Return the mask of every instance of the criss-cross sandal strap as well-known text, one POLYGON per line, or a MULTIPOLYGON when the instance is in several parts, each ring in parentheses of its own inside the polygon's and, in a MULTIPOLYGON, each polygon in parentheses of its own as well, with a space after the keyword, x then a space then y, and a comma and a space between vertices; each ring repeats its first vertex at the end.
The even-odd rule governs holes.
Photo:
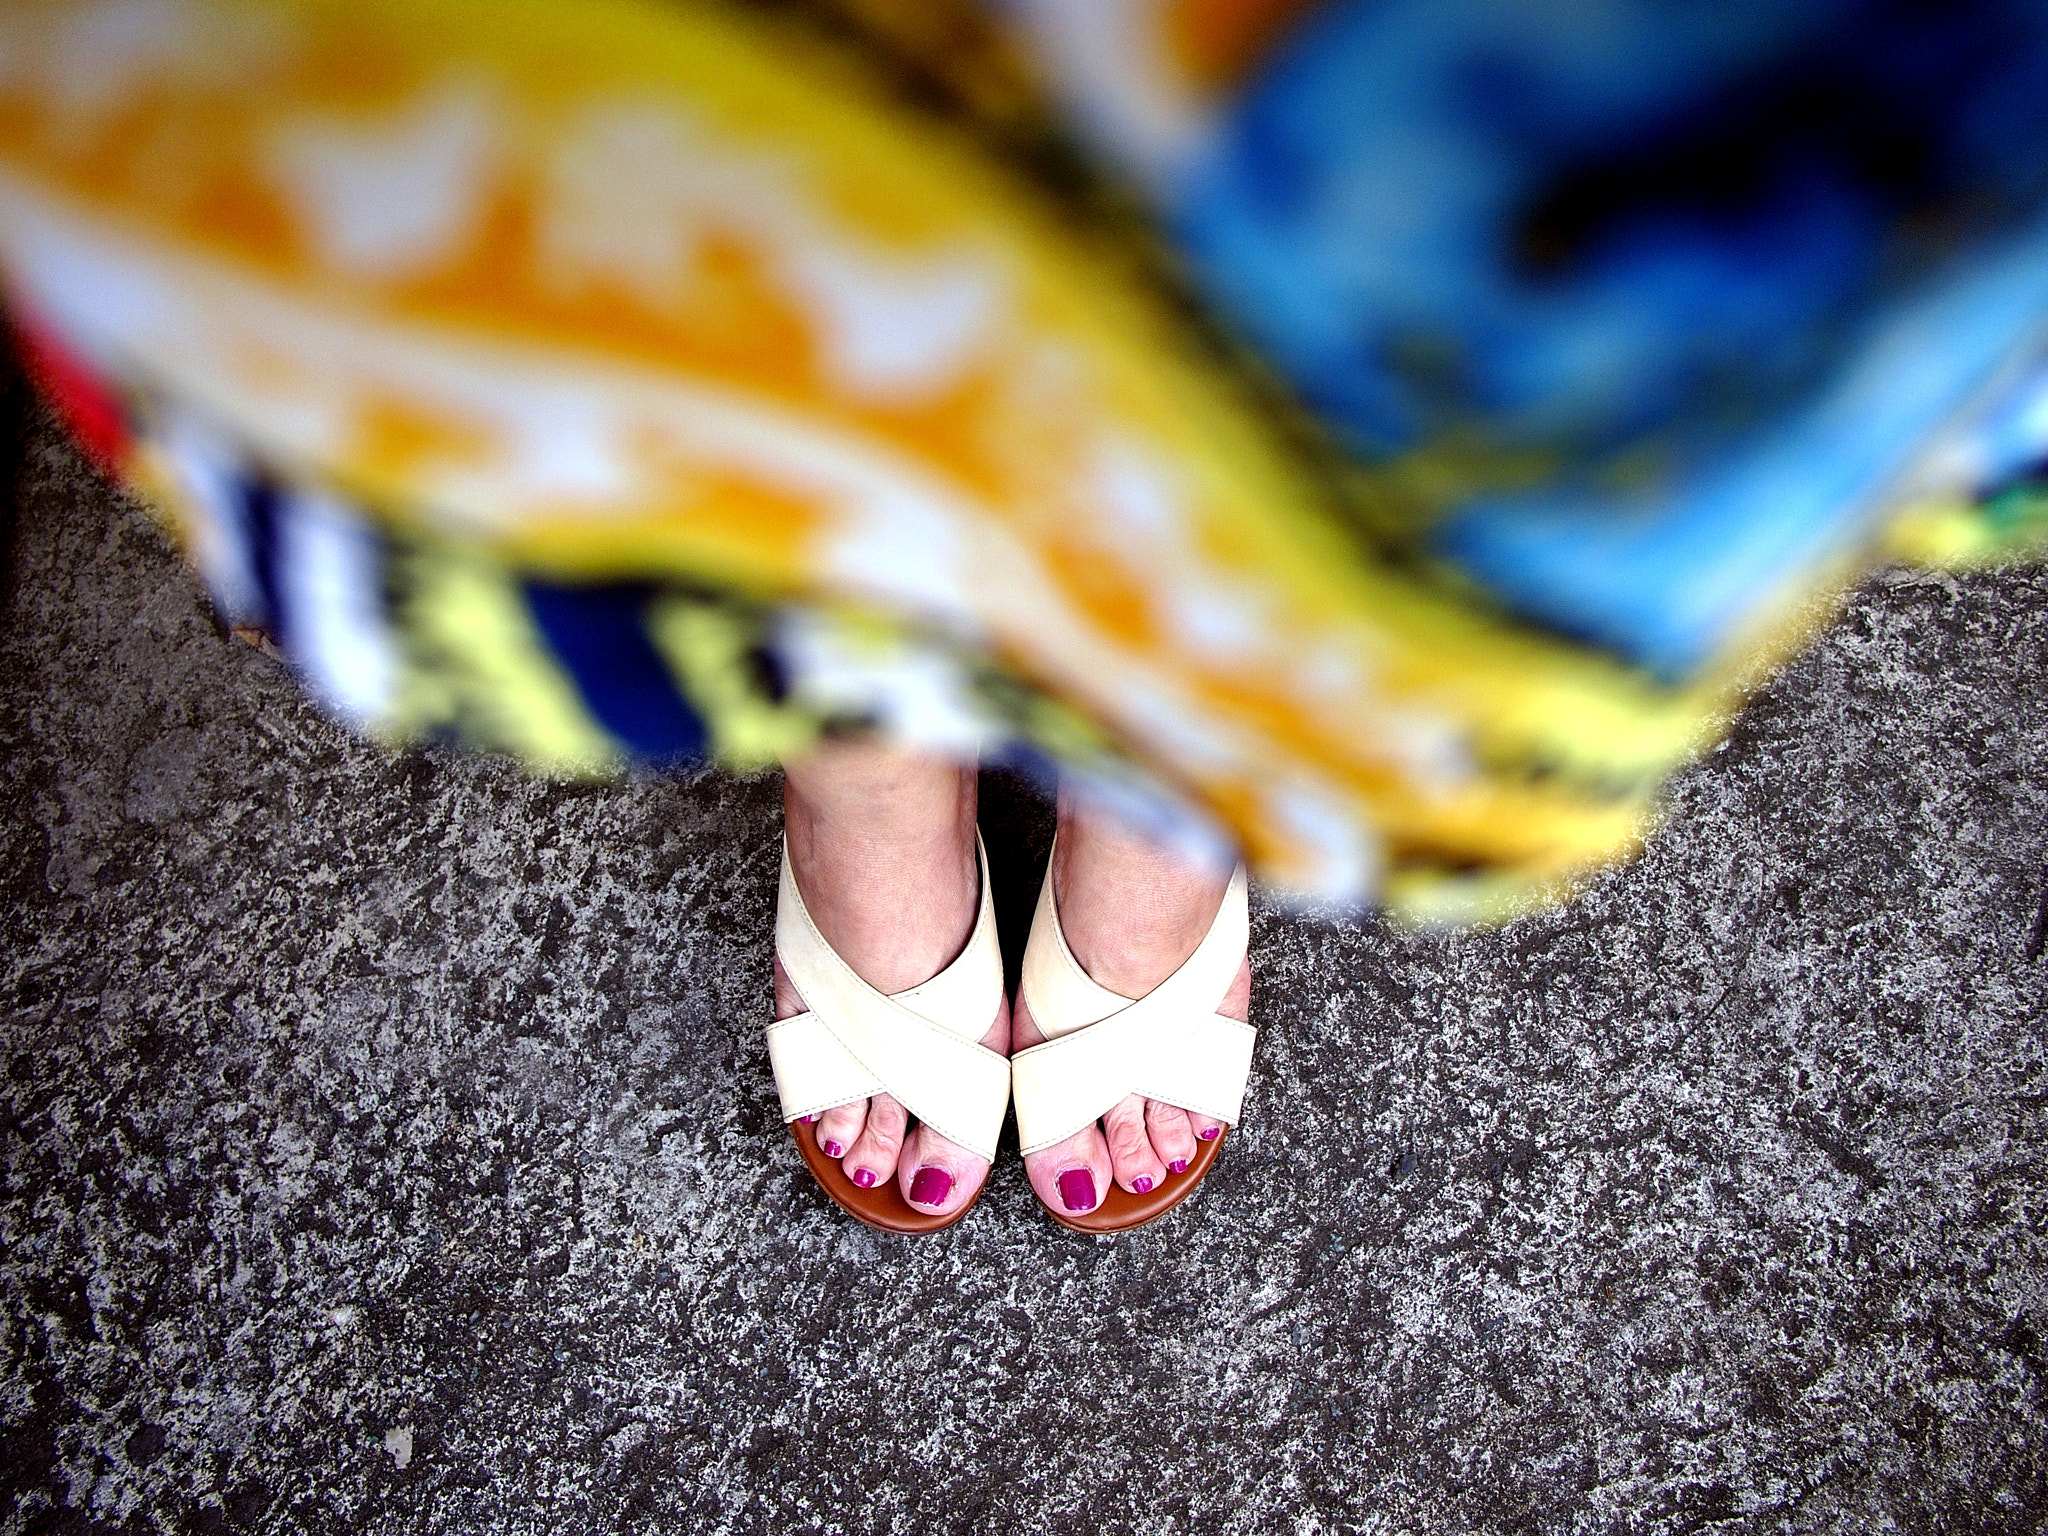
POLYGON ((1046 1041, 1011 1058, 1012 1088, 1023 1151, 1028 1154, 1062 1140, 1092 1123, 1129 1093, 1136 1093, 1234 1124, 1241 1112, 1256 1031, 1215 1011, 1244 961, 1249 937, 1248 889, 1242 866, 1231 879, 1216 919, 1196 951, 1173 975, 1142 999, 1130 1000, 1093 982, 1074 958, 1059 925, 1050 867, 1043 885, 1024 962, 1022 995, 1046 1041))
POLYGON ((818 931, 794 879, 785 843, 781 865, 776 932, 777 956, 809 1011, 767 1026, 769 1052, 786 1123, 886 1091, 933 1131, 992 1161, 1009 1091, 1008 1061, 979 1043, 996 1017, 1004 990, 985 849, 980 850, 981 899, 975 928, 960 956, 935 978, 891 998, 857 976, 818 931))

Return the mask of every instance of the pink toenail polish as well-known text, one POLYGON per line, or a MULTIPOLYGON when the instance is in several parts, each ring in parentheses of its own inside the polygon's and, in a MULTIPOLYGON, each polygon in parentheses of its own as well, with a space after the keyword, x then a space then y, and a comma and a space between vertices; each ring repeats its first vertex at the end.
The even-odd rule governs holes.
POLYGON ((1176 1159, 1169 1163, 1169 1171, 1174 1174, 1184 1173, 1188 1167, 1188 1159, 1176 1159))
POLYGON ((844 1147, 837 1141, 828 1139, 823 1145, 823 1151, 828 1157, 837 1158, 844 1156, 844 1147))
POLYGON ((1221 1127, 1211 1127, 1199 1132, 1200 1139, 1207 1141, 1214 1141, 1221 1133, 1221 1127))
POLYGON ((814 1114, 801 1117, 800 1123, 807 1125, 815 1124, 820 1117, 814 1114))
POLYGON ((925 1167, 917 1172, 911 1184, 909 1198, 912 1203, 936 1206, 944 1202, 951 1190, 953 1183, 951 1176, 942 1170, 934 1167, 925 1167))
POLYGON ((1057 1183, 1063 1205, 1070 1211, 1085 1212, 1093 1209, 1097 1202, 1092 1175, 1087 1169, 1073 1169, 1059 1175, 1057 1183))
POLYGON ((875 1173, 870 1170, 862 1168, 855 1171, 852 1175, 852 1180, 857 1187, 864 1189, 874 1186, 877 1181, 875 1173))
POLYGON ((1154 1181, 1148 1176, 1141 1176, 1135 1179, 1132 1186, 1134 1193, 1142 1195, 1150 1192, 1154 1186, 1154 1181))

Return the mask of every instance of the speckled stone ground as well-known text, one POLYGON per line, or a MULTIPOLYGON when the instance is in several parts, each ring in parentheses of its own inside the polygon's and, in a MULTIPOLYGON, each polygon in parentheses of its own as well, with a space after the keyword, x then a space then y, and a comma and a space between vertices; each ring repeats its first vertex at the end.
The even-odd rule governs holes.
MULTIPOLYGON (((1073 1239, 1037 1215, 1013 1160, 965 1226, 934 1241, 885 1240, 839 1217, 804 1178, 777 1124, 762 1045, 778 806, 772 780, 549 788, 489 762, 379 755, 312 716, 270 662, 217 635, 159 538, 40 428, 31 433, 13 594, 0 643, 0 852, 6 1019, 0 1027, 0 1531, 779 1532, 2030 1530, 2048 1506, 2047 1187, 2048 578, 1881 580, 1751 708, 1729 746, 1677 784, 1655 845, 1566 908, 1493 932, 1422 934, 1258 915, 1259 1059, 1247 1123, 1202 1194, 1172 1220, 1120 1242, 1073 1239)), ((1015 785, 990 784, 985 809, 1006 902, 1029 906, 1047 818, 1015 785)))

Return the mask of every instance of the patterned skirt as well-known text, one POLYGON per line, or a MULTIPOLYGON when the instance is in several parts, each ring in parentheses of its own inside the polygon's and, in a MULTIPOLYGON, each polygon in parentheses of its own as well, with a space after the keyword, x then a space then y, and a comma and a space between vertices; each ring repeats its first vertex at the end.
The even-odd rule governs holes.
POLYGON ((705 761, 754 768, 848 735, 1056 775, 1170 835, 1229 839, 1280 889, 1459 920, 1511 912, 1638 844, 1667 775, 1713 740, 1746 689, 1875 559, 1982 560, 2039 546, 2048 514, 2048 26, 2025 4, 1686 7, 1622 0, 1564 10, 1492 0, 930 0, 24 0, 0 14, 0 266, 30 365, 86 446, 162 511, 229 620, 269 634, 324 705, 382 740, 454 739, 562 775, 705 761))

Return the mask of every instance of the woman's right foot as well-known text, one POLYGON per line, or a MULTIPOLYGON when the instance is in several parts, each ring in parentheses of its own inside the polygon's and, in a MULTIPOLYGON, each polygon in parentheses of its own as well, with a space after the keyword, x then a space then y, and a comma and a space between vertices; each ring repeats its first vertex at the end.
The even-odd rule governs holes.
MULTIPOLYGON (((860 978, 887 996, 902 992, 931 979, 961 955, 979 912, 980 875, 975 826, 975 774, 940 760, 905 756, 873 747, 833 745, 786 769, 785 830, 792 873, 821 936, 860 978)), ((862 1189, 895 1180, 910 1207, 928 1215, 952 1215, 971 1202, 987 1179, 990 1163, 921 1124, 913 1124, 903 1105, 887 1094, 826 1110, 800 1129, 862 1189)), ((775 1018, 790 1018, 807 1010, 778 960, 774 969, 775 1018)), ((1007 1004, 1000 1003, 981 1044, 1007 1056, 1011 1023, 1007 1004)))

